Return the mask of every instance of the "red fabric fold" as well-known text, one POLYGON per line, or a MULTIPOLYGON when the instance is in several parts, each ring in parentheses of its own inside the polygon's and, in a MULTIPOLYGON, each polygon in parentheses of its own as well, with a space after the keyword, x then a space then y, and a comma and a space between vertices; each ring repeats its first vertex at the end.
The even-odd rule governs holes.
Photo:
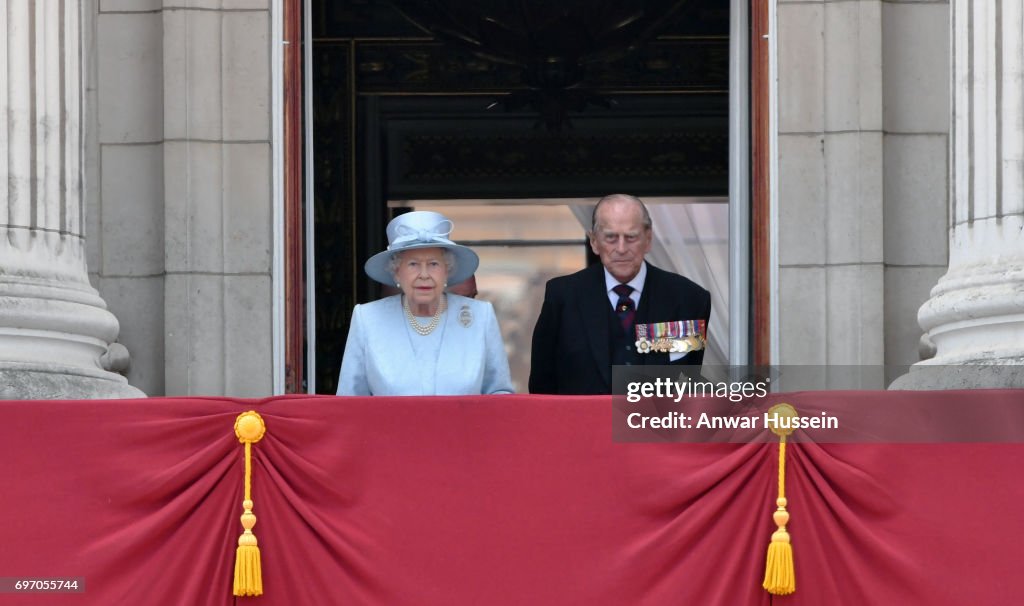
MULTIPOLYGON (((438 398, 347 398, 294 396, 255 401, 211 397, 102 402, 0 402, 0 576, 85 577, 84 594, 0 594, 0 604, 223 604, 536 605, 802 605, 1009 604, 1024 600, 1024 581, 1014 570, 1022 558, 1024 444, 794 444, 788 450, 787 485, 797 580, 796 595, 772 598, 760 588, 776 495, 776 443, 731 444, 614 443, 610 397, 505 396, 438 398), (237 413, 257 409, 267 424, 267 436, 254 446, 253 494, 266 595, 236 600, 231 594, 234 549, 240 530, 244 451, 231 430, 237 413)), ((820 393, 792 396, 847 408, 860 397, 921 404, 929 393, 820 393)), ((989 411, 1023 405, 1022 392, 961 392, 961 400, 984 399, 989 411)), ((993 414, 994 423, 1019 416, 993 414)))

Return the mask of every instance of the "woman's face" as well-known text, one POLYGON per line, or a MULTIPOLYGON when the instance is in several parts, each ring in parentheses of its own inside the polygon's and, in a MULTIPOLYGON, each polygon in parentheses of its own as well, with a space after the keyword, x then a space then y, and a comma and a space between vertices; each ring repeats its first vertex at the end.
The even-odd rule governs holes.
POLYGON ((411 307, 424 305, 432 307, 439 302, 447 280, 447 269, 442 248, 422 248, 407 251, 400 253, 396 271, 396 279, 400 288, 407 299, 411 307))

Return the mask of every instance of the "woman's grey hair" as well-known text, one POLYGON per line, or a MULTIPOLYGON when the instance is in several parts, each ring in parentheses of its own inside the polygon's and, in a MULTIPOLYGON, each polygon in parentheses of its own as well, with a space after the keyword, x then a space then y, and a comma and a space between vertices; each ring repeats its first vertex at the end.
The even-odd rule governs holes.
MULTIPOLYGON (((450 275, 456 270, 456 257, 449 249, 442 249, 443 253, 443 257, 447 270, 447 274, 450 275)), ((402 254, 408 251, 399 251, 389 257, 388 271, 394 279, 396 277, 398 268, 402 254)))

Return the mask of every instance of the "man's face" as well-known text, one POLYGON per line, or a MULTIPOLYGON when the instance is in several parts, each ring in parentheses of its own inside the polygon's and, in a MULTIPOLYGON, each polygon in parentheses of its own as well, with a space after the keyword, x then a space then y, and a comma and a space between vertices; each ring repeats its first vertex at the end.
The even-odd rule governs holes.
POLYGON ((590 242, 592 249, 600 258, 602 263, 612 276, 621 283, 627 282, 637 275, 645 256, 649 252, 652 242, 652 232, 643 225, 642 210, 636 203, 626 200, 610 200, 599 206, 595 230, 590 235, 590 242))

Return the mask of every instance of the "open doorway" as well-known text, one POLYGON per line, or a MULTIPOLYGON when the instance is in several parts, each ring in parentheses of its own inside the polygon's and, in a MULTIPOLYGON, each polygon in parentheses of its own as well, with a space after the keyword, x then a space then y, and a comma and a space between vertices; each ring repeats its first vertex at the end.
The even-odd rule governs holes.
MULTIPOLYGON (((487 200, 478 212, 499 219, 519 200, 592 200, 612 192, 636 194, 648 202, 662 198, 714 200, 716 222, 749 200, 734 193, 730 178, 734 132, 730 127, 731 30, 736 28, 729 4, 714 0, 694 0, 662 25, 664 29, 636 53, 603 64, 592 73, 593 91, 613 103, 568 112, 562 130, 549 130, 531 107, 494 107, 495 101, 529 87, 518 70, 448 46, 410 23, 387 2, 362 1, 330 2, 307 0, 311 39, 308 117, 311 121, 307 205, 311 227, 307 232, 307 295, 311 303, 307 324, 306 392, 333 393, 353 305, 379 297, 379 287, 363 275, 362 263, 385 246, 384 226, 402 204, 448 211, 461 208, 458 200, 487 200)), ((567 239, 566 262, 553 258, 538 262, 530 283, 543 290, 544 275, 562 275, 587 261, 580 217, 573 213, 575 235, 550 239, 567 239)), ((506 260, 531 246, 523 243, 484 244, 490 236, 464 233, 460 219, 453 235, 458 241, 469 240, 489 265, 511 271, 506 260)), ((672 228, 666 230, 666 255, 681 252, 692 239, 672 228)), ((507 323, 528 339, 537 312, 523 309, 523 317, 507 323)), ((733 270, 731 264, 713 277, 727 294, 733 270)), ((713 320, 712 328, 726 326, 728 310, 713 320)), ((730 250, 729 236, 719 239, 718 246, 730 250)), ((721 338, 727 360, 730 336, 721 338)))
MULTIPOLYGON (((596 198, 570 199, 476 200, 417 200, 390 202, 388 207, 440 211, 454 223, 452 237, 475 250, 482 260, 476 275, 478 297, 492 303, 498 316, 516 391, 526 393, 529 376, 532 332, 544 298, 545 284, 549 279, 578 271, 597 260, 591 253, 586 236, 596 198)), ((648 259, 652 264, 685 276, 704 286, 712 293, 712 317, 709 348, 705 356, 705 364, 726 365, 729 359, 728 200, 724 198, 656 198, 645 199, 654 221, 655 240, 648 259)))

